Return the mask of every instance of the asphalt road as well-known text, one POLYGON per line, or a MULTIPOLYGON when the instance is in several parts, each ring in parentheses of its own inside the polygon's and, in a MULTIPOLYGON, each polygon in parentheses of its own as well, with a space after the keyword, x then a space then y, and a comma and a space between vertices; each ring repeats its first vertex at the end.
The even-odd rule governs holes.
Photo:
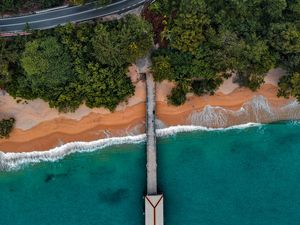
POLYGON ((27 23, 31 29, 47 29, 51 28, 71 22, 79 22, 88 20, 100 17, 121 13, 137 7, 144 4, 148 0, 116 0, 111 4, 100 8, 92 3, 81 6, 69 7, 41 13, 22 16, 13 17, 0 19, 0 33, 18 32, 23 31, 27 23))

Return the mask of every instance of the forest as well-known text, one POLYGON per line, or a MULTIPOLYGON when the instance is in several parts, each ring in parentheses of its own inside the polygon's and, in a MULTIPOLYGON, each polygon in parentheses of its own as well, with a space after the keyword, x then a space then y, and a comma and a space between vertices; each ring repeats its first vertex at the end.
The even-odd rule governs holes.
POLYGON ((44 31, 35 31, 31 35, 0 39, 0 88, 4 89, 12 96, 16 98, 31 99, 39 98, 48 102, 50 107, 56 108, 61 112, 75 111, 83 102, 89 107, 104 107, 113 111, 118 104, 134 94, 134 87, 127 75, 129 65, 145 55, 152 46, 152 40, 151 25, 141 18, 134 16, 126 16, 123 20, 103 23, 98 22, 84 23, 79 25, 71 24, 44 31))
POLYGON ((169 80, 175 82, 176 86, 169 96, 169 103, 176 105, 182 105, 186 100, 186 94, 190 92, 197 95, 214 94, 223 81, 236 73, 236 82, 255 91, 264 83, 264 77, 270 69, 280 67, 286 71, 286 75, 282 77, 279 83, 278 96, 288 97, 293 96, 300 100, 300 0, 221 0, 217 1, 209 0, 157 0, 149 6, 144 15, 145 19, 134 16, 128 16, 121 20, 103 23, 99 22, 85 23, 78 25, 70 24, 45 31, 35 31, 29 36, 0 39, 0 88, 4 89, 15 98, 33 99, 40 98, 48 102, 50 106, 56 108, 62 112, 75 111, 83 102, 89 107, 105 107, 113 111, 118 104, 134 94, 134 88, 130 80, 126 75, 128 66, 144 55, 151 49, 153 40, 159 46, 152 54, 152 71, 157 81, 169 80))
POLYGON ((197 95, 213 94, 223 81, 234 73, 236 74, 236 82, 255 91, 264 83, 264 77, 270 69, 280 67, 286 71, 286 76, 282 77, 279 83, 279 88, 278 96, 296 96, 300 101, 300 0, 294 0, 210 0, 157 0, 150 7, 150 14, 147 19, 153 24, 155 35, 155 41, 161 46, 152 55, 153 64, 152 69, 157 81, 167 80, 176 82, 177 86, 172 91, 168 99, 171 104, 180 105, 185 102, 187 93, 191 92, 197 95))

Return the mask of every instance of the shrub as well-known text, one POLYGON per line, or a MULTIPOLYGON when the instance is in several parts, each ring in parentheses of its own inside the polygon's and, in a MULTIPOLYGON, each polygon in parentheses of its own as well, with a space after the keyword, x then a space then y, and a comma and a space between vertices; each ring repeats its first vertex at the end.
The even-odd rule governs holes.
POLYGON ((207 94, 213 95, 218 87, 222 84, 222 78, 218 78, 220 79, 212 79, 196 80, 192 81, 191 88, 193 93, 194 93, 199 96, 207 94))
POLYGON ((0 122, 0 138, 8 138, 10 133, 11 133, 12 130, 15 122, 15 119, 14 118, 10 118, 8 119, 2 119, 0 122))
POLYGON ((171 93, 168 97, 168 100, 170 104, 177 106, 184 104, 186 100, 186 96, 187 92, 186 88, 182 85, 177 85, 176 87, 172 89, 171 93))

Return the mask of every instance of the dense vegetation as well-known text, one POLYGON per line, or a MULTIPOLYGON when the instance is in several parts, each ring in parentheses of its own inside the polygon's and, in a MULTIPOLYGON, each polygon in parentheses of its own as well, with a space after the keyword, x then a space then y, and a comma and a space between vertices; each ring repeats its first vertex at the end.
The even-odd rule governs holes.
POLYGON ((20 11, 32 11, 33 9, 37 9, 48 8, 58 6, 63 4, 64 0, 2 0, 0 6, 0 11, 2 14, 8 12, 17 13, 20 11))
POLYGON ((300 99, 300 0, 294 0, 212 0, 184 0, 179 1, 165 0, 158 0, 149 7, 155 17, 160 19, 155 21, 161 21, 160 25, 154 24, 153 28, 164 26, 163 31, 159 33, 161 46, 153 55, 153 64, 152 68, 156 81, 169 80, 178 84, 169 97, 170 102, 177 105, 184 103, 186 92, 192 92, 197 95, 208 94, 213 94, 221 83, 223 78, 230 76, 234 71, 237 75, 237 82, 255 91, 264 81, 265 74, 272 68, 281 67, 287 71, 288 76, 283 78, 280 83, 281 90, 278 94, 283 96, 294 95, 300 99))
POLYGON ((4 119, 0 120, 0 139, 3 138, 8 138, 10 133, 11 133, 12 130, 15 122, 15 119, 14 118, 10 118, 8 119, 4 119))
POLYGON ((78 108, 80 104, 84 103, 89 107, 105 107, 113 111, 118 103, 125 100, 129 96, 134 95, 134 88, 127 74, 129 64, 134 62, 139 58, 146 54, 152 45, 152 35, 150 25, 140 18, 133 16, 128 16, 122 20, 106 23, 82 24, 78 26, 71 24, 51 30, 37 32, 25 37, 17 37, 13 39, 2 39, 0 48, 1 52, 0 59, 0 87, 5 88, 11 96, 29 99, 40 98, 48 102, 50 107, 54 107, 63 112, 69 111, 73 111, 78 108))

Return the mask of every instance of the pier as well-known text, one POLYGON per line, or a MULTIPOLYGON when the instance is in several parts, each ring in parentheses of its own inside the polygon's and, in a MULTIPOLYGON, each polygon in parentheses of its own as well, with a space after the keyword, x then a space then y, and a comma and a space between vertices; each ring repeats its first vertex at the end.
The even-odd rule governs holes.
POLYGON ((154 82, 152 74, 148 73, 146 76, 146 80, 147 104, 146 124, 147 144, 147 194, 150 195, 156 195, 157 193, 157 170, 156 147, 156 143, 155 120, 155 82, 154 82))
POLYGON ((147 170, 147 194, 145 197, 145 225, 164 225, 163 206, 163 195, 157 193, 157 153, 156 142, 155 119, 155 108, 156 104, 155 97, 155 84, 152 73, 146 73, 146 90, 147 94, 146 105, 146 119, 147 149, 147 162, 146 166, 147 170))

